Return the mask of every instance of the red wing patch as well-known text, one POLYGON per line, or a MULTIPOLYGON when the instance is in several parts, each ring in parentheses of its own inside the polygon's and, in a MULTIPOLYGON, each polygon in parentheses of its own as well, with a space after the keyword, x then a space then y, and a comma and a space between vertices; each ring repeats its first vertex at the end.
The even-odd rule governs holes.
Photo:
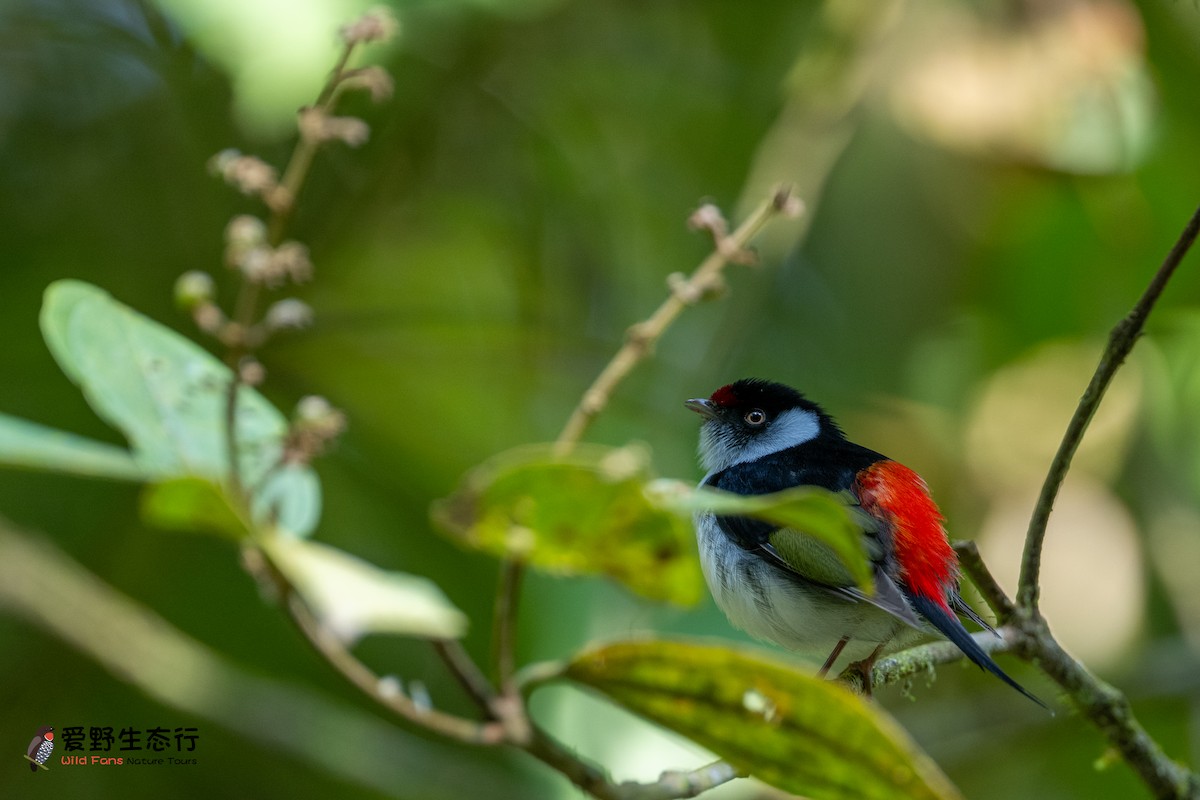
POLYGON ((949 542, 942 523, 944 518, 933 500, 923 479, 912 470, 895 461, 882 460, 861 471, 857 477, 855 489, 864 510, 887 523, 892 531, 894 552, 901 571, 901 582, 909 591, 934 601, 950 612, 945 593, 957 576, 957 558, 949 542))

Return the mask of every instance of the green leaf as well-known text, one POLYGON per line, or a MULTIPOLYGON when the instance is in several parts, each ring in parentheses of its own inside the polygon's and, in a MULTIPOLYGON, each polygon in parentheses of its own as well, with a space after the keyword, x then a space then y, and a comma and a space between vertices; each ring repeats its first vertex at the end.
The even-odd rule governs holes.
POLYGON ((523 447, 503 453, 470 472, 453 495, 433 506, 434 521, 465 545, 503 557, 519 558, 540 569, 559 574, 604 574, 647 598, 691 605, 701 597, 702 581, 695 555, 691 522, 652 504, 643 490, 650 477, 645 449, 630 447, 616 449, 594 445, 575 447, 568 456, 555 456, 548 445, 523 447))
MULTIPOLYGON (((804 560, 812 570, 819 567, 840 577, 830 579, 829 583, 842 583, 840 567, 844 567, 847 578, 868 593, 873 591, 872 570, 861 527, 853 518, 851 508, 841 496, 818 487, 799 487, 772 494, 748 496, 715 490, 707 487, 694 488, 676 481, 659 479, 647 488, 648 497, 658 506, 686 516, 707 510, 725 516, 746 516, 761 519, 802 533, 805 537, 791 537, 792 545, 786 540, 773 542, 782 550, 803 548, 806 552, 797 555, 798 560, 804 560), (794 540, 809 537, 821 545, 805 545, 794 540), (830 556, 836 561, 822 566, 819 561, 830 556)), ((790 558, 791 552, 783 552, 784 558, 790 558)))
POLYGON ((565 676, 600 691, 625 708, 696 741, 737 768, 783 790, 817 800, 947 800, 960 797, 953 785, 892 719, 840 685, 804 674, 789 666, 745 652, 717 646, 667 641, 613 643, 582 653, 568 665, 565 676))
POLYGON ((272 535, 263 539, 263 547, 277 568, 283 573, 314 611, 323 625, 342 640, 351 644, 369 633, 387 633, 428 638, 458 638, 466 633, 467 617, 452 604, 435 584, 423 577, 383 570, 342 550, 316 542, 272 535))
POLYGON ((321 487, 315 473, 310 467, 294 464, 285 464, 269 473, 254 496, 252 504, 254 517, 259 520, 264 520, 282 532, 303 536, 314 530, 319 522, 322 505, 321 487))
POLYGON ((89 439, 0 413, 0 464, 17 468, 53 471, 85 476, 126 480, 144 480, 147 476, 130 453, 122 448, 89 439))
MULTIPOLYGON (((225 425, 230 370, 199 345, 121 304, 99 288, 76 280, 55 281, 47 290, 40 320, 45 340, 65 373, 80 386, 93 410, 128 438, 134 459, 146 474, 164 477, 191 475, 220 482, 228 476, 225 425)), ((280 463, 288 423, 284 416, 256 391, 241 385, 237 392, 237 429, 239 468, 245 486, 258 487, 280 463)), ((276 518, 258 521, 301 523, 292 533, 306 536, 316 524, 312 493, 318 491, 315 476, 310 475, 304 487, 297 485, 275 497, 269 508, 276 518), (291 509, 290 502, 304 503, 304 509, 291 509)))
POLYGON ((142 494, 141 513, 143 521, 150 525, 168 530, 213 533, 239 540, 249 535, 250 531, 246 522, 238 513, 221 487, 203 478, 179 478, 148 486, 142 494))

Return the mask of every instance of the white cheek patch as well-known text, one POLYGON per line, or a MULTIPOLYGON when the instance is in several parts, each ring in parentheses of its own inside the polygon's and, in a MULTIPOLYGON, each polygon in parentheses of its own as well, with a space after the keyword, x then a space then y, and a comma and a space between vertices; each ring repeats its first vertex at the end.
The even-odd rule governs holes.
POLYGON ((730 447, 722 441, 717 433, 716 424, 710 421, 705 423, 701 428, 699 443, 699 454, 701 463, 708 472, 706 479, 716 472, 726 468, 730 463, 730 447))
POLYGON ((807 409, 794 408, 780 414, 765 430, 752 437, 744 449, 729 465, 748 463, 763 457, 798 445, 816 438, 820 431, 819 419, 816 413, 807 409))

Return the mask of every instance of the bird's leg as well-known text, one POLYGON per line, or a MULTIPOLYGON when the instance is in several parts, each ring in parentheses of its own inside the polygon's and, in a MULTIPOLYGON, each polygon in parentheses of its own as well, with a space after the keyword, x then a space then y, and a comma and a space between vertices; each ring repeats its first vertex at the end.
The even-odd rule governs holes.
POLYGON ((881 653, 886 642, 881 642, 867 657, 848 666, 846 670, 852 670, 859 673, 862 679, 862 694, 866 697, 872 697, 872 674, 873 666, 881 653))
POLYGON ((840 639, 818 672, 817 677, 824 679, 827 674, 851 638, 849 635, 843 635, 840 639))

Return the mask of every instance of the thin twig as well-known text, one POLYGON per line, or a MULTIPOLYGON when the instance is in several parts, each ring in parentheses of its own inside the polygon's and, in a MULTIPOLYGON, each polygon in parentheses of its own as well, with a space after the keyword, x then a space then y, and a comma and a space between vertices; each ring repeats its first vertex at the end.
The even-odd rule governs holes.
POLYGON ((735 779, 748 776, 722 759, 692 770, 684 771, 664 771, 656 782, 648 783, 623 782, 617 786, 619 800, 674 800, 678 798, 690 798, 735 779))
POLYGON ((622 800, 616 793, 617 787, 609 779, 604 771, 567 748, 540 727, 533 724, 530 740, 524 749, 531 755, 562 774, 576 786, 599 800, 622 800))
POLYGON ((1034 613, 1038 607, 1041 555, 1049 518, 1056 497, 1067 474, 1078 446, 1114 375, 1132 349, 1150 313, 1170 278, 1200 233, 1200 207, 1191 218, 1142 296, 1129 314, 1112 331, 1106 348, 1069 424, 1045 479, 1028 527, 1017 594, 1017 607, 1021 613, 1034 613))
MULTIPOLYGON (((282 242, 288 222, 295 209, 299 194, 322 142, 318 138, 301 135, 280 180, 279 187, 282 193, 282 202, 272 206, 272 215, 268 225, 268 241, 273 246, 277 246, 282 242)), ((314 106, 325 114, 331 112, 340 94, 339 89, 357 43, 353 41, 347 41, 314 106)))
POLYGON ((504 727, 498 722, 478 722, 419 705, 404 693, 401 687, 378 676, 344 647, 316 618, 298 594, 289 591, 286 604, 290 616, 304 637, 328 664, 376 703, 412 723, 451 739, 470 744, 493 745, 503 743, 506 739, 504 727))
POLYGON ((996 580, 983 560, 974 541, 958 541, 953 544, 962 570, 966 573, 996 616, 999 625, 1006 624, 1015 611, 1013 603, 996 580))
POLYGON ((478 707, 488 716, 494 718, 493 704, 495 697, 495 691, 477 665, 458 640, 442 639, 431 641, 432 646, 445 663, 452 674, 478 707))
MULTIPOLYGON (((227 454, 228 484, 240 502, 248 502, 247 491, 241 474, 237 440, 238 395, 241 384, 240 363, 252 350, 246 339, 254 324, 262 286, 256 281, 243 279, 240 283, 231 322, 234 330, 239 331, 238 339, 230 346, 224 361, 233 373, 226 389, 224 431, 227 454)), ((267 203, 269 210, 267 243, 276 248, 282 243, 298 198, 321 144, 318 139, 301 134, 281 178, 274 200, 267 203)), ((347 41, 318 98, 316 107, 325 113, 330 112, 339 95, 338 90, 358 42, 347 41)))
POLYGON ((1140 724, 1134 715, 1128 699, 1123 693, 1097 677, 1064 650, 1051 633, 1044 619, 1035 612, 1034 618, 1020 621, 1022 635, 1013 642, 1013 652, 1038 666, 1066 691, 1083 714, 1097 728, 1156 797, 1172 800, 1200 800, 1200 776, 1170 758, 1140 724))
POLYGON ((526 747, 531 743, 532 727, 518 683, 515 678, 516 666, 516 626, 524 567, 523 563, 515 559, 507 559, 502 562, 500 581, 494 606, 493 629, 493 661, 499 693, 492 699, 491 710, 504 724, 510 740, 519 746, 526 747))
POLYGON ((682 311, 720 286, 721 271, 731 262, 745 259, 746 248, 752 238, 773 218, 782 213, 799 214, 800 208, 786 189, 780 189, 759 205, 733 233, 727 235, 712 227, 716 246, 710 255, 702 262, 688 279, 674 282, 671 293, 648 319, 629 328, 625 343, 585 392, 556 441, 556 450, 561 454, 567 452, 579 441, 589 425, 606 406, 615 389, 637 364, 651 354, 657 341, 682 311))
POLYGON ((518 560, 509 558, 502 563, 496 602, 494 607, 493 630, 493 662, 495 666, 495 680, 502 693, 511 694, 514 690, 513 676, 515 671, 515 630, 517 623, 518 607, 523 577, 523 564, 518 560))
MULTIPOLYGON (((998 616, 1010 624, 1002 629, 1003 643, 982 635, 976 641, 993 652, 1005 649, 1036 665, 1062 688, 1087 718, 1098 729, 1156 797, 1174 800, 1200 800, 1200 775, 1171 759, 1135 718, 1127 696, 1094 675, 1085 666, 1068 654, 1054 637, 1038 607, 1040 561, 1048 520, 1056 497, 1088 425, 1118 368, 1128 356, 1165 286, 1200 233, 1200 209, 1197 209, 1132 311, 1113 330, 1099 364, 1076 409, 1046 477, 1032 517, 1026 539, 1016 603, 1011 602, 996 582, 971 543, 956 544, 962 565, 998 616)), ((962 656, 951 644, 940 642, 907 650, 877 662, 871 677, 873 687, 888 684, 962 656)), ((843 679, 855 684, 855 675, 844 675, 843 679)))
MULTIPOLYGON (((381 679, 320 623, 285 574, 272 562, 266 551, 257 551, 252 570, 260 579, 269 580, 283 598, 291 620, 317 653, 351 683, 377 703, 410 722, 447 737, 471 744, 497 744, 509 740, 509 728, 494 714, 494 692, 478 668, 457 641, 434 641, 434 646, 456 678, 488 718, 481 723, 422 706, 406 695, 397 683, 381 679)), ((226 390, 224 430, 227 449, 229 484, 239 502, 247 504, 250 500, 240 471, 237 430, 239 388, 242 384, 241 361, 253 351, 256 342, 251 335, 261 293, 261 283, 246 278, 240 284, 231 325, 237 333, 232 339, 225 359, 233 375, 226 390)), ((275 192, 263 198, 269 210, 267 245, 277 247, 283 243, 288 224, 323 139, 305 132, 303 128, 275 192)), ((323 114, 329 114, 338 100, 351 57, 360 41, 349 36, 313 108, 323 114)))
POLYGON ((584 759, 564 746, 541 728, 535 727, 527 752, 562 774, 582 790, 601 800, 674 800, 694 797, 705 791, 744 775, 725 761, 717 761, 693 770, 663 772, 657 781, 644 783, 629 781, 615 784, 603 770, 584 759))

